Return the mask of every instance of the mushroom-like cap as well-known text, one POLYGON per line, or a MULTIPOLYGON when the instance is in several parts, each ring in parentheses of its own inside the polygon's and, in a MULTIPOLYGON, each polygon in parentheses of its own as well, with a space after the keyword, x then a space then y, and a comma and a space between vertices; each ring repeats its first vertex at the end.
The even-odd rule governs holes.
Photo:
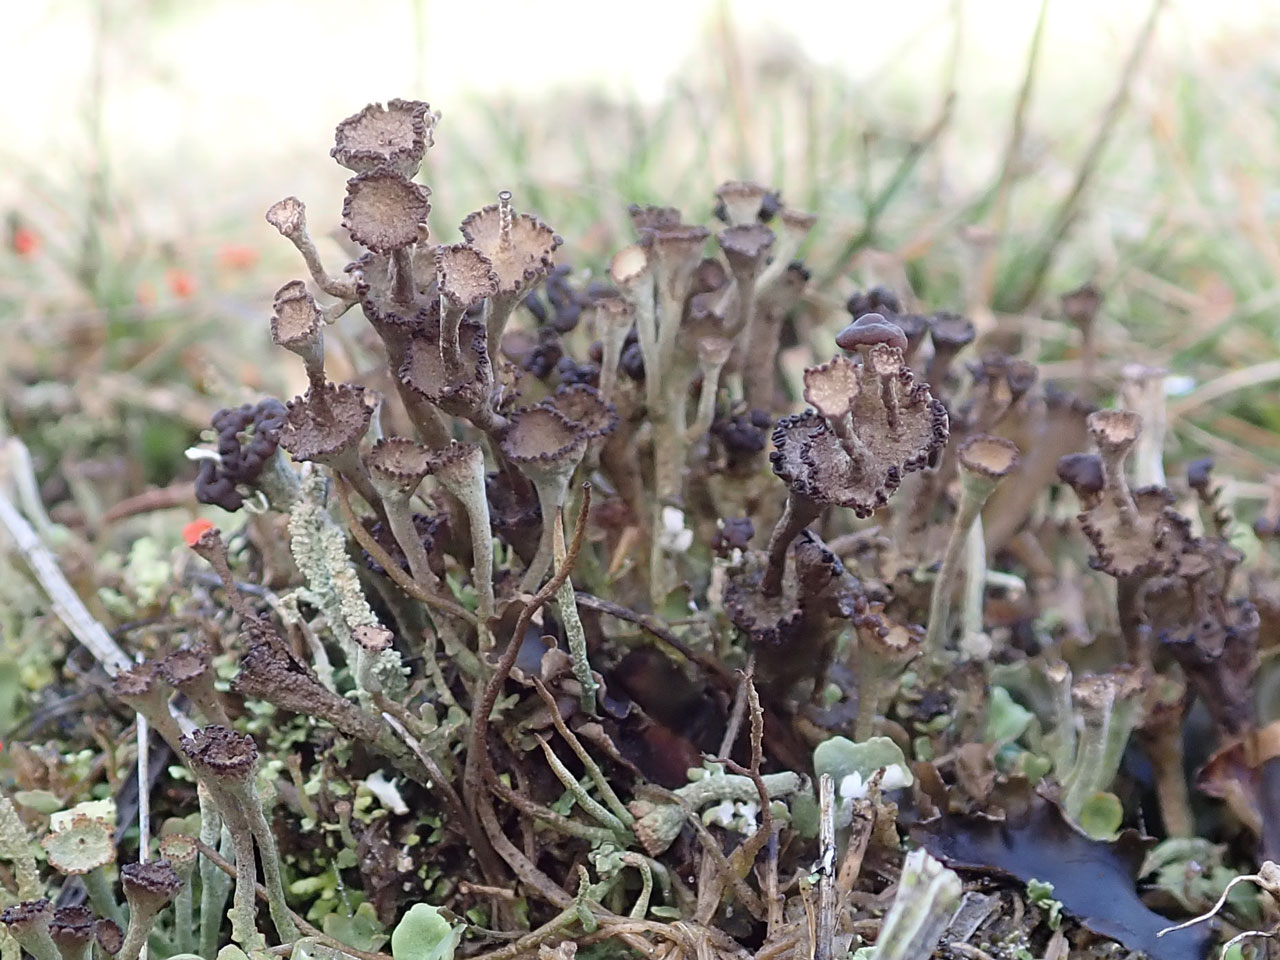
POLYGON ((284 285, 276 292, 273 304, 273 314, 270 324, 272 341, 277 345, 296 352, 313 348, 321 334, 322 324, 321 312, 315 300, 308 291, 304 282, 300 280, 294 280, 284 285))
POLYGON ((766 264, 774 245, 775 237, 772 230, 760 223, 751 222, 729 227, 719 232, 718 239, 722 250, 735 276, 754 278, 766 264))
POLYGON ((1133 411, 1123 410, 1100 410, 1089 415, 1087 423, 1089 431, 1100 453, 1106 456, 1120 456, 1129 450, 1141 432, 1142 417, 1133 411))
POLYGON ((478 444, 452 441, 448 447, 433 453, 431 460, 431 475, 435 477, 451 491, 470 488, 478 480, 482 485, 484 480, 484 452, 478 444))
MULTIPOLYGON (((426 328, 430 322, 438 323, 439 299, 422 297, 420 289, 410 303, 396 299, 390 255, 367 253, 344 268, 354 281, 357 296, 366 317, 382 338, 403 339, 426 328)), ((425 278, 429 274, 425 270, 414 274, 425 278)))
POLYGON ((457 244, 436 249, 437 276, 440 292, 456 307, 463 310, 469 310, 497 292, 499 287, 499 278, 490 260, 478 250, 465 244, 457 244))
POLYGON ((359 174, 348 181, 342 223, 354 241, 377 253, 387 253, 410 246, 419 240, 419 227, 425 222, 430 210, 429 189, 386 167, 359 174))
POLYGON ((610 278, 615 285, 627 290, 650 276, 649 253, 643 245, 637 243, 625 247, 615 254, 611 261, 609 269, 610 278))
POLYGON ((900 350, 881 344, 871 348, 867 363, 857 369, 856 392, 842 400, 842 393, 850 384, 851 361, 842 357, 806 373, 806 394, 835 412, 826 419, 811 411, 780 420, 773 437, 776 450, 771 456, 774 471, 796 493, 816 501, 850 507, 859 516, 868 516, 883 504, 900 483, 903 475, 929 464, 949 437, 948 420, 944 404, 933 398, 927 384, 916 383, 912 372, 902 364, 900 350), (856 459, 850 452, 850 446, 861 449, 856 459), (852 437, 841 437, 840 431, 847 431, 852 437))
POLYGON ((643 235, 646 231, 668 229, 681 226, 683 221, 682 213, 676 208, 651 205, 632 204, 628 211, 633 225, 638 235, 643 235))
POLYGON ((124 933, 119 924, 109 918, 99 918, 94 925, 94 932, 97 943, 108 955, 114 955, 120 951, 124 941, 124 933))
POLYGON ((555 410, 588 439, 604 436, 612 432, 618 424, 618 414, 613 404, 605 401, 598 389, 585 384, 561 385, 554 394, 544 402, 555 410))
POLYGON ((788 207, 783 207, 779 210, 775 223, 775 232, 784 232, 790 235, 793 249, 798 249, 799 245, 816 224, 818 219, 817 215, 804 212, 788 207))
POLYGON ((199 847, 197 841, 189 835, 180 833, 164 834, 158 841, 159 854, 166 860, 173 865, 180 875, 189 871, 195 865, 199 852, 199 847))
POLYGON ((1100 290, 1093 283, 1088 283, 1061 296, 1061 305, 1064 315, 1073 323, 1082 327, 1092 324, 1101 306, 1103 298, 1100 290))
POLYGON ((355 447, 363 436, 372 418, 372 407, 366 398, 364 389, 360 384, 324 384, 322 397, 315 396, 314 388, 308 390, 305 396, 296 398, 287 404, 287 417, 280 436, 280 444, 297 461, 321 461, 355 447))
POLYGON ((990 480, 998 480, 1008 475, 1017 466, 1019 449, 1013 442, 1005 438, 989 435, 977 435, 965 440, 960 446, 957 452, 958 461, 961 469, 981 476, 990 480))
POLYGON ((937 312, 930 319, 930 335, 936 351, 948 353, 956 353, 975 339, 976 329, 971 321, 961 315, 945 312, 937 312))
POLYGON ((185 884, 168 860, 158 859, 150 861, 127 864, 120 869, 121 884, 132 911, 153 915, 173 900, 185 884))
POLYGON ((398 489, 405 497, 411 496, 430 471, 430 450, 419 443, 404 436, 379 439, 365 457, 366 465, 376 486, 398 489))
POLYGON ((1188 486, 1202 495, 1207 495, 1212 481, 1212 472, 1215 465, 1214 458, 1200 458, 1187 465, 1186 472, 1188 486))
POLYGON ((526 291, 550 273, 554 266, 553 255, 563 240, 545 223, 529 214, 514 214, 509 191, 501 191, 498 204, 486 206, 463 219, 460 229, 468 244, 486 257, 491 263, 498 280, 498 292, 505 295, 517 295, 526 291))
POLYGON ((618 295, 613 294, 594 298, 591 303, 594 317, 596 334, 602 338, 607 337, 607 331, 616 329, 629 330, 634 322, 634 308, 630 302, 618 295))
POLYGON ((54 909, 47 897, 34 900, 24 901, 6 907, 0 914, 0 922, 4 923, 15 937, 20 937, 30 932, 49 929, 54 916, 54 909))
POLYGON ((908 339, 902 328, 879 313, 866 313, 856 319, 837 334, 836 341, 838 346, 845 350, 851 351, 880 344, 886 344, 899 350, 906 351, 908 344, 908 339))
POLYGON ((1038 380, 1039 374, 1039 368, 1032 362, 1018 358, 1008 360, 1004 370, 1004 376, 1010 390, 1011 402, 1016 402, 1030 390, 1038 380))
POLYGON ((440 355, 439 345, 433 338, 422 336, 413 338, 408 344, 405 361, 399 369, 400 379, 412 389, 454 416, 472 417, 489 405, 493 379, 486 347, 487 340, 483 325, 463 321, 459 335, 460 359, 456 367, 448 367, 440 355))
POLYGON ((846 357, 836 356, 828 363, 805 369, 803 376, 805 385, 804 399, 823 416, 829 418, 843 417, 851 411, 860 389, 857 366, 846 357))
POLYGON ((748 635, 756 648, 776 652, 800 641, 803 634, 804 616, 797 598, 798 588, 795 564, 789 562, 783 576, 783 584, 778 596, 768 596, 760 587, 760 571, 744 570, 731 577, 725 589, 723 601, 724 610, 737 628, 748 635))
POLYGON ((180 744, 187 757, 198 771, 206 773, 215 779, 243 781, 252 776, 258 760, 258 751, 252 736, 241 735, 229 728, 215 724, 196 729, 189 735, 182 738, 180 744))
POLYGON ((50 928, 50 932, 55 943, 64 957, 83 955, 83 950, 92 941, 95 932, 93 912, 86 905, 59 906, 54 912, 50 928))
POLYGON ((1071 486, 1081 501, 1086 504, 1094 502, 1104 489, 1105 481, 1101 458, 1092 454, 1076 453, 1061 457, 1058 462, 1057 473, 1060 480, 1071 486))
POLYGON ((305 204, 296 197, 291 196, 278 201, 270 207, 266 213, 265 218, 281 235, 291 239, 303 233, 306 229, 306 213, 305 204))
POLYGON ((364 173, 381 166, 388 167, 409 178, 417 172, 426 151, 433 143, 432 135, 437 119, 426 102, 392 99, 385 108, 380 104, 370 104, 358 113, 341 121, 335 129, 335 144, 330 154, 339 164, 356 173, 364 173))
POLYGON ((1165 487, 1144 487, 1132 492, 1132 499, 1135 509, 1126 523, 1113 496, 1099 496, 1094 504, 1086 504, 1079 518, 1083 530, 1095 548, 1096 555, 1090 562, 1092 566, 1118 578, 1143 575, 1169 574, 1176 570, 1191 541, 1189 521, 1172 508, 1173 494, 1165 487))
POLYGON ((577 463, 585 451, 587 437, 578 426, 567 419, 555 408, 540 405, 515 411, 510 418, 510 425, 501 442, 502 451, 513 462, 522 465, 577 463))
POLYGON ((777 196, 775 192, 755 182, 738 180, 723 183, 714 191, 718 201, 716 214, 731 225, 751 224, 767 218, 763 214, 772 214, 776 209, 777 196), (766 209, 766 204, 771 198, 773 202, 766 209))
POLYGON ((120 670, 112 680, 112 689, 115 696, 127 705, 141 712, 156 710, 166 710, 171 691, 151 661, 143 661, 127 668, 120 670))
POLYGON ((80 813, 58 828, 50 831, 40 840, 49 864, 64 875, 82 875, 90 871, 114 862, 116 855, 113 824, 103 818, 80 813))
MULTIPOLYGON (((702 250, 711 232, 702 226, 680 224, 647 231, 641 241, 649 247, 651 255, 660 269, 669 273, 690 275, 702 258, 702 250)), ((763 228, 767 233, 769 228, 763 228)))
POLYGON ((846 309, 854 320, 868 313, 896 316, 902 314, 902 303, 898 296, 889 288, 877 285, 866 290, 854 292, 846 302, 846 309))
POLYGON ((882 662, 904 666, 924 650, 925 632, 919 625, 899 623, 884 616, 884 605, 880 603, 869 603, 861 596, 857 602, 853 623, 857 634, 859 650, 871 655, 882 662))
POLYGON ((177 689, 181 691, 210 677, 211 659, 209 648, 203 645, 189 647, 183 647, 171 653, 159 662, 158 669, 167 682, 177 689))

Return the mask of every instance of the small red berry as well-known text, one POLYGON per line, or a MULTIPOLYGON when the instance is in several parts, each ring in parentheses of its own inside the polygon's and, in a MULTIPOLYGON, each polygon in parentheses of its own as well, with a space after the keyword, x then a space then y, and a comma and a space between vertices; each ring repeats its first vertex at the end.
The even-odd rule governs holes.
POLYGON ((189 522, 182 528, 182 536, 187 545, 194 548, 197 543, 206 532, 216 529, 214 524, 208 519, 201 518, 189 522))

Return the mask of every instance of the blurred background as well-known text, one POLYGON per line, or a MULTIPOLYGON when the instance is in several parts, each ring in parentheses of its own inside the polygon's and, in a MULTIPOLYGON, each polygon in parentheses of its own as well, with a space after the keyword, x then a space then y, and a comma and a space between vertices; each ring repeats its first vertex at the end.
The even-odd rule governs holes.
MULTIPOLYGON (((299 369, 270 351, 266 322, 273 291, 302 272, 293 249, 262 220, 266 207, 287 194, 302 197, 331 271, 346 261, 337 232, 346 172, 328 157, 334 124, 372 100, 423 98, 444 115, 420 178, 432 188, 434 235, 451 241, 459 220, 506 189, 565 236, 561 262, 596 271, 629 236, 629 202, 677 204, 691 220, 709 220, 715 185, 728 178, 758 178, 821 219, 804 257, 816 277, 810 309, 836 317, 851 290, 884 282, 926 309, 968 310, 985 330, 1013 332, 1050 377, 1078 370, 1080 333, 1062 318, 1058 296, 1089 281, 1106 294, 1099 334, 1104 373, 1136 360, 1168 369, 1173 453, 1214 453, 1235 474, 1255 481, 1280 466, 1280 355, 1276 350, 1280 262, 1280 4, 1249 1, 917 0, 895 4, 817 0, 647 0, 643 3, 275 0, 47 0, 6 4, 0 59, 7 93, 0 102, 0 215, 5 216, 0 257, 0 401, 7 424, 40 450, 87 458, 106 433, 150 484, 190 471, 180 456, 217 407, 292 389, 299 369)), ((353 311, 341 323, 352 335, 362 322, 353 311)))

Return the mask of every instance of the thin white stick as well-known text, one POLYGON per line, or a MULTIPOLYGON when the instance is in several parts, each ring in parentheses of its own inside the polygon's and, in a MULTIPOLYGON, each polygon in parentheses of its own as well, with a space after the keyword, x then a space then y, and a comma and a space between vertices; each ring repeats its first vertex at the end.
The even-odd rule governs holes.
POLYGON ((71 632, 113 676, 130 665, 130 660, 101 624, 94 619, 60 570, 53 554, 42 542, 35 531, 4 492, 0 490, 0 520, 33 571, 51 602, 54 612, 71 632))
MULTIPOLYGON (((151 830, 150 816, 149 781, 149 725, 143 714, 135 713, 135 724, 137 747, 138 816, 139 834, 139 862, 148 862, 151 830)), ((139 953, 139 960, 148 960, 148 946, 144 941, 139 953)))

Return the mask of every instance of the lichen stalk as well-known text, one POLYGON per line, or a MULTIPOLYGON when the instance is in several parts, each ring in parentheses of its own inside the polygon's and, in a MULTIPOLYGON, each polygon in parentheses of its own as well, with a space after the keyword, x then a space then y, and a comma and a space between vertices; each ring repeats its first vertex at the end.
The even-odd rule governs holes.
MULTIPOLYGON (((571 578, 566 576, 557 593, 557 605, 568 643, 574 676, 580 684, 580 706, 584 714, 590 716, 596 713, 597 684, 589 660, 586 634, 578 614, 577 605, 571 578)), ((553 551, 556 568, 561 569, 565 563, 566 547, 561 513, 557 511, 553 527, 553 551)))
POLYGON ((780 595, 786 566, 787 550, 803 529, 820 516, 822 508, 819 503, 792 492, 788 497, 783 514, 772 532, 767 549, 768 564, 760 585, 765 596, 775 597, 780 595))
POLYGON ((932 588, 926 637, 926 654, 933 659, 940 658, 946 646, 952 599, 961 572, 966 543, 971 529, 981 512, 983 506, 995 488, 996 481, 977 472, 963 471, 961 479, 961 494, 956 514, 940 567, 932 588))

